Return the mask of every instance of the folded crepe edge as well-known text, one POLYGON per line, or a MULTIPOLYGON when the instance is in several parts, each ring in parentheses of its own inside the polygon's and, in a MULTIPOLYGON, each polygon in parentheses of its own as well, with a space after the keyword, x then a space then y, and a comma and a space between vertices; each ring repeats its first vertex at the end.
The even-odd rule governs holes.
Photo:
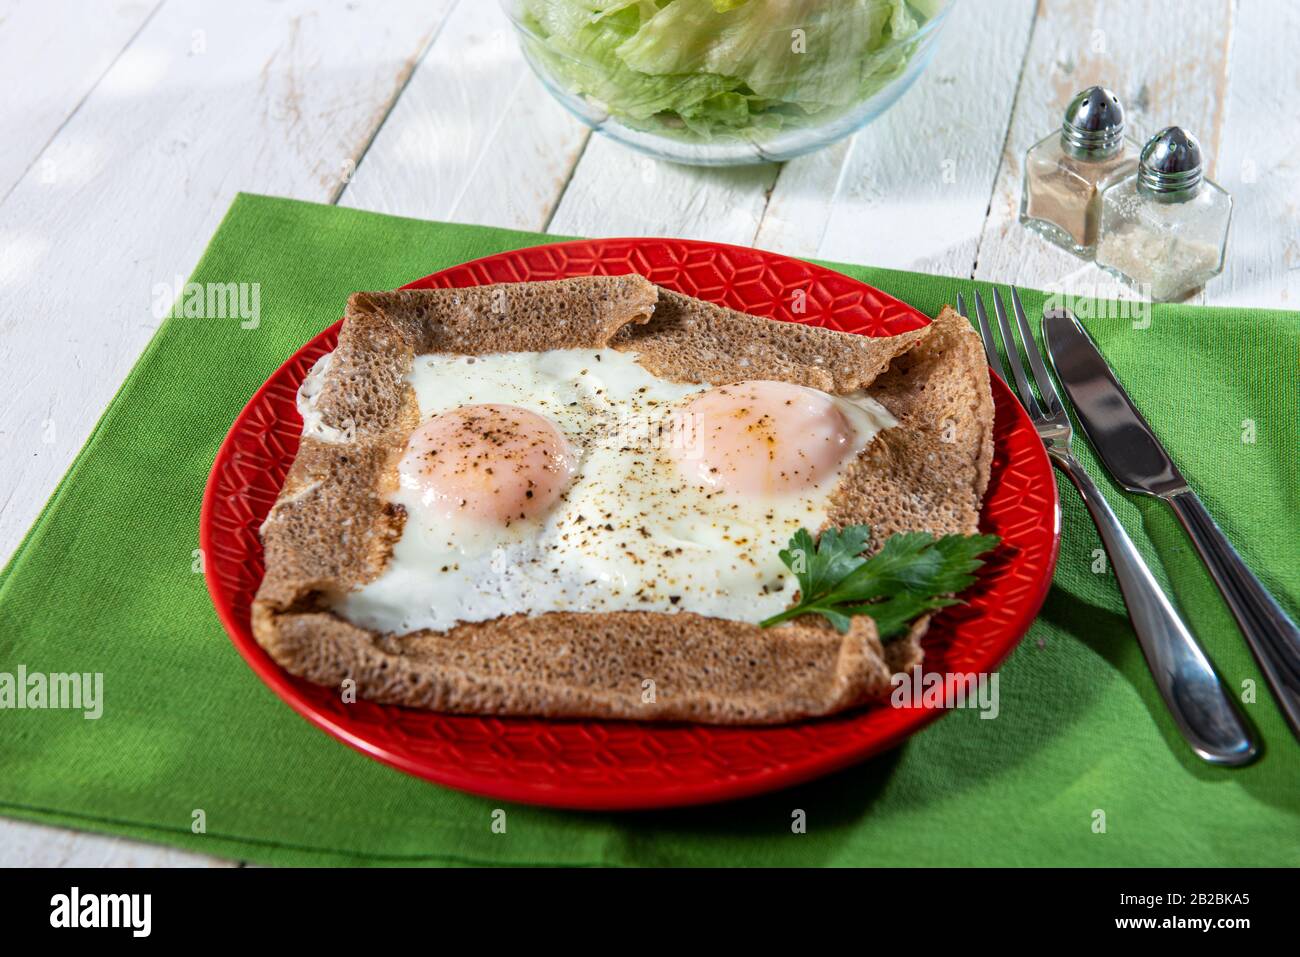
MULTIPOLYGON (((251 611, 254 637, 283 668, 320 685, 337 686, 351 678, 359 698, 456 713, 695 721, 724 724, 770 724, 842 711, 887 694, 892 675, 918 664, 928 619, 918 621, 904 637, 882 646, 870 617, 858 616, 844 636, 813 615, 773 629, 685 613, 646 612, 518 614, 435 632, 389 635, 358 627, 329 611, 332 600, 381 574, 405 517, 386 501, 407 436, 419 420, 414 394, 402 379, 414 355, 426 351, 484 352, 606 346, 637 351, 639 361, 664 378, 722 384, 746 378, 780 378, 834 391, 852 391, 884 382, 888 396, 914 389, 920 376, 930 376, 949 395, 952 376, 964 377, 971 392, 989 388, 968 363, 973 331, 949 310, 925 328, 893 337, 874 339, 754 317, 655 287, 640 277, 589 277, 585 280, 355 295, 350 301, 338 349, 320 396, 326 417, 350 420, 352 441, 340 445, 304 437, 283 489, 263 528, 267 570, 251 611), (937 337, 944 347, 921 352, 915 364, 904 361, 937 337), (956 350, 959 363, 940 361, 948 350, 956 350)), ((909 441, 873 442, 855 464, 845 484, 873 476, 869 461, 885 468, 882 488, 896 490, 945 436, 922 420, 933 411, 920 401, 904 408, 909 441)), ((987 427, 961 446, 973 454, 962 505, 951 514, 935 512, 933 530, 973 531, 991 457, 991 403, 966 394, 964 408, 977 417, 987 411, 987 427)), ((855 488, 833 499, 832 522, 881 522, 890 511, 855 488)))

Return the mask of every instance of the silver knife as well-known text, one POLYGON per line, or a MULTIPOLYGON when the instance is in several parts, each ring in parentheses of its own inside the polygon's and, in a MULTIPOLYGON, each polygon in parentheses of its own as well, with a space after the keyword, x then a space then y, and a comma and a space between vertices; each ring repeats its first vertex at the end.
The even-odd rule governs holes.
POLYGON ((1128 491, 1161 498, 1172 507, 1231 610, 1293 733, 1300 739, 1300 630, 1245 564, 1190 487, 1116 377, 1091 337, 1074 316, 1063 310, 1044 312, 1043 328, 1048 354, 1090 441, 1114 479, 1128 491))

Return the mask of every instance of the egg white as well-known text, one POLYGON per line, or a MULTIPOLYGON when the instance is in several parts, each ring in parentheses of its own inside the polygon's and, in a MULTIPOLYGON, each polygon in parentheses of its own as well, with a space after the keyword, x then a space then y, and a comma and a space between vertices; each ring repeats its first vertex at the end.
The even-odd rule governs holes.
MULTIPOLYGON (((797 585, 777 555, 798 528, 819 529, 826 520, 830 498, 841 478, 843 466, 819 484, 793 494, 752 497, 694 484, 668 454, 667 443, 694 441, 688 429, 663 428, 683 401, 709 386, 675 383, 656 377, 638 363, 634 354, 605 349, 472 356, 418 355, 407 378, 416 393, 422 421, 464 404, 513 404, 550 418, 578 452, 580 470, 547 515, 501 527, 471 520, 448 521, 425 510, 417 490, 399 488, 389 499, 407 510, 406 524, 384 573, 342 599, 335 610, 357 625, 389 633, 432 630, 519 613, 644 611, 685 612, 754 623, 787 607, 797 585)), ((882 429, 898 424, 884 407, 863 394, 833 398, 853 428, 852 446, 842 463, 848 463, 882 429)), ((311 395, 299 395, 308 429, 320 434, 311 395)))

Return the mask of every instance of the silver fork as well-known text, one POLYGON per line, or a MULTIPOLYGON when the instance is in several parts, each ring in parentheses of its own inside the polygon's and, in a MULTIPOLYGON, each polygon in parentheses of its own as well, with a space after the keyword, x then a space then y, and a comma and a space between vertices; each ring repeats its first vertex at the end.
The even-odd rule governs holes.
MULTIPOLYGON (((1197 755, 1208 762, 1233 766, 1245 764, 1254 758, 1258 750, 1230 695, 1226 692, 1207 656, 1164 593, 1101 492, 1071 452, 1072 424, 1038 349, 1016 289, 1012 288, 1011 296, 1023 349, 1015 339, 1002 300, 995 289, 991 292, 1001 336, 1012 368, 1015 391, 1043 441, 1050 459, 1076 486, 1096 525, 1111 562, 1140 645, 1160 693, 1181 733, 1197 755), (1043 402, 1035 396, 1024 367, 1026 358, 1043 402)), ((974 296, 978 325, 990 367, 1009 383, 979 291, 974 296)), ((964 297, 958 294, 958 311, 969 320, 964 297)))

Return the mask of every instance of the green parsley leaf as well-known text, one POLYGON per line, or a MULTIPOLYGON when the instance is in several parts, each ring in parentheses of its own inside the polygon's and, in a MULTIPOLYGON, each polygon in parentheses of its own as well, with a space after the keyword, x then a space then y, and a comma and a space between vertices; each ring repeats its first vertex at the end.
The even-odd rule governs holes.
POLYGON ((860 525, 824 531, 815 543, 807 529, 800 529, 790 540, 789 547, 779 553, 782 562, 794 573, 800 585, 799 602, 760 623, 765 628, 805 614, 821 614, 841 633, 847 632, 853 615, 871 615, 882 641, 905 633, 909 623, 921 614, 959 603, 950 596, 968 587, 983 562, 979 557, 998 545, 1001 539, 994 535, 948 535, 937 538, 925 531, 893 534, 870 559, 861 554, 870 538, 870 527, 860 525))
POLYGON ((870 539, 870 526, 847 526, 842 530, 830 528, 823 532, 815 544, 810 532, 802 528, 790 539, 788 548, 779 553, 782 562, 795 573, 804 596, 820 595, 846 577, 850 572, 863 563, 862 553, 870 539))

